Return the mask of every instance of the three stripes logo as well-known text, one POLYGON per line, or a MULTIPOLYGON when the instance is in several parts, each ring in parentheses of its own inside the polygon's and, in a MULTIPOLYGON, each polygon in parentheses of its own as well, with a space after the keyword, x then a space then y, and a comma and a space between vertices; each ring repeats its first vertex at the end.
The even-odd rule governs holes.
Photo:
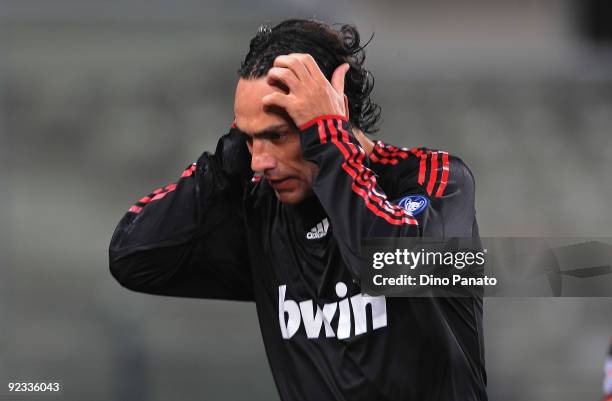
POLYGON ((324 218, 323 220, 314 227, 308 232, 307 231, 306 238, 309 239, 319 239, 325 237, 328 231, 329 225, 329 223, 328 218, 324 218))

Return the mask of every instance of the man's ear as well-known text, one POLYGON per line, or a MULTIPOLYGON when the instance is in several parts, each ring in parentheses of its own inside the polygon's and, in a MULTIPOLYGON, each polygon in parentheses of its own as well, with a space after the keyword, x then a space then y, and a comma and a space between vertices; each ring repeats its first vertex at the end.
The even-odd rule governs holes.
POLYGON ((344 95, 344 102, 345 116, 347 119, 348 120, 350 116, 349 115, 349 104, 348 99, 346 95, 344 95))

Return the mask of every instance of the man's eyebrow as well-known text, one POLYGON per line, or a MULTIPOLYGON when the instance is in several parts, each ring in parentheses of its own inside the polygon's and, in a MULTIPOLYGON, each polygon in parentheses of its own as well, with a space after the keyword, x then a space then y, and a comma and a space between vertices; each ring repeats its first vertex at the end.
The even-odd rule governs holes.
POLYGON ((269 135, 270 134, 277 133, 280 131, 285 130, 289 128, 289 125, 285 123, 281 123, 276 125, 270 126, 262 130, 255 133, 248 133, 244 131, 237 126, 236 127, 237 129, 246 135, 256 138, 261 137, 265 137, 269 135))

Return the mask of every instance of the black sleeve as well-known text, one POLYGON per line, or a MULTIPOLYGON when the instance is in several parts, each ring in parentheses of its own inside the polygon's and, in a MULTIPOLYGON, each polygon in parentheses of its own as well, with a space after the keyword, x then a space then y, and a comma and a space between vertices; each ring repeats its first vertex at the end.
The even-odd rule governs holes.
POLYGON ((478 237, 478 228, 475 215, 475 184, 472 172, 461 159, 446 152, 424 148, 400 148, 377 141, 370 156, 371 167, 381 178, 381 183, 394 203, 407 208, 419 222, 422 236, 438 238, 463 237, 478 237))
POLYGON ((378 185, 376 175, 367 166, 365 152, 353 135, 349 124, 345 118, 337 116, 322 116, 299 127, 303 158, 318 164, 319 170, 313 189, 330 220, 342 256, 354 277, 358 279, 361 263, 361 239, 369 237, 386 237, 419 236, 419 228, 417 220, 405 209, 390 202, 384 192, 378 185))
POLYGON ((131 290, 153 294, 189 297, 243 300, 253 300, 250 267, 245 249, 247 245, 242 206, 242 187, 251 174, 249 166, 250 160, 243 136, 233 128, 229 133, 220 139, 214 154, 205 153, 183 172, 178 182, 158 189, 138 201, 120 221, 113 235, 109 249, 110 271, 120 284, 131 290))

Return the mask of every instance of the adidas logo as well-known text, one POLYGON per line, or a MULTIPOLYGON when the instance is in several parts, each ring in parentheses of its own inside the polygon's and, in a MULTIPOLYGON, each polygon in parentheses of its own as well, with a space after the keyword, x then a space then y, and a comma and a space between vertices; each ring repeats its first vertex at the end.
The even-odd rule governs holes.
POLYGON ((328 218, 324 218, 323 220, 314 227, 308 232, 307 231, 306 238, 309 239, 317 239, 325 237, 328 231, 329 223, 328 218))

